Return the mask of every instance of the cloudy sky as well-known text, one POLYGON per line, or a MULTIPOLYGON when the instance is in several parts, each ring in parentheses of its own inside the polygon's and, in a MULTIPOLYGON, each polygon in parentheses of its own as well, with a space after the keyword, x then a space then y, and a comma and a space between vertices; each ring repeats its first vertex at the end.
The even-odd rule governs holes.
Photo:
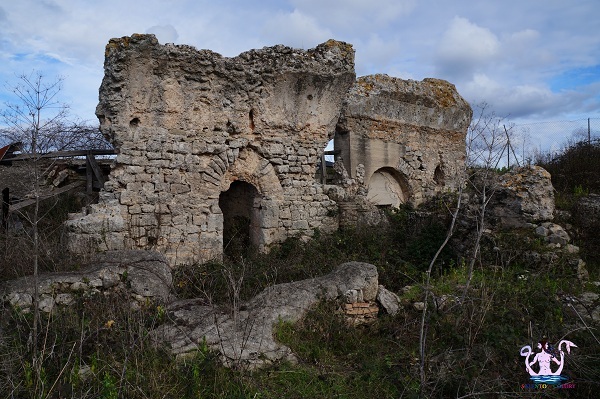
POLYGON ((201 49, 210 49, 226 56, 234 56, 248 49, 281 44, 302 48, 311 48, 331 38, 352 43, 356 51, 356 69, 358 75, 382 73, 406 79, 441 78, 454 83, 471 105, 486 101, 496 113, 518 123, 600 117, 600 2, 596 0, 513 0, 493 1, 453 0, 233 0, 229 1, 181 0, 0 0, 0 105, 9 98, 6 88, 14 86, 18 74, 40 71, 51 80, 57 76, 65 77, 61 100, 70 104, 72 115, 95 123, 94 110, 103 73, 104 47, 110 38, 140 33, 154 33, 161 43, 189 44, 201 49))

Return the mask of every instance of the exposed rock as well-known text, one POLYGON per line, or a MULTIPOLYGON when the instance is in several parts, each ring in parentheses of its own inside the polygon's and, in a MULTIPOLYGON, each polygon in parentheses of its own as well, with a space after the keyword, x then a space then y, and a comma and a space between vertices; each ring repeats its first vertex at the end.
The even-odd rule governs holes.
POLYGON ((565 248, 566 252, 570 254, 575 254, 579 253, 580 249, 579 247, 572 244, 567 244, 565 248))
POLYGON ((211 348, 220 352, 225 365, 251 368, 280 359, 295 359, 290 349, 276 341, 273 336, 273 329, 279 321, 296 322, 312 307, 322 300, 330 300, 339 299, 345 302, 361 299, 366 303, 375 301, 378 289, 378 276, 376 267, 367 263, 349 262, 339 266, 330 274, 320 277, 301 281, 276 285, 267 289, 240 307, 239 311, 230 312, 218 307, 208 306, 194 300, 177 301, 168 306, 171 323, 163 325, 151 333, 154 339, 167 344, 173 354, 182 355, 195 351, 204 343, 211 348))
POLYGON ((434 296, 434 301, 438 310, 442 311, 447 309, 458 303, 460 303, 460 298, 456 296, 444 294, 438 297, 439 296, 434 296))
POLYGON ((501 226, 509 228, 514 227, 525 227, 535 223, 552 220, 555 208, 554 199, 554 193, 550 173, 538 166, 527 166, 513 169, 499 177, 498 184, 494 186, 495 190, 492 201, 488 207, 492 216, 501 226))
MULTIPOLYGON (((163 254, 147 251, 126 250, 122 251, 110 251, 99 254, 92 261, 89 266, 78 271, 57 273, 46 273, 38 276, 39 309, 44 312, 51 312, 55 305, 68 306, 74 302, 73 294, 84 295, 90 295, 117 290, 125 290, 129 292, 131 298, 144 302, 151 300, 167 301, 170 296, 170 291, 172 284, 172 276, 166 259, 163 254)), ((24 311, 29 311, 33 304, 33 297, 35 289, 33 276, 29 276, 0 283, 0 298, 5 302, 24 311)))
POLYGON ((579 198, 573 208, 573 216, 578 226, 580 226, 585 230, 590 230, 595 227, 600 225, 600 195, 594 194, 589 194, 588 196, 584 196, 579 198))
POLYGON ((565 246, 570 242, 570 238, 568 234, 565 229, 561 226, 557 224, 549 222, 544 222, 539 226, 535 229, 535 233, 539 236, 543 237, 545 241, 551 244, 560 244, 560 246, 565 246))
POLYGON ((398 296, 394 293, 388 290, 383 286, 379 284, 379 288, 377 296, 377 300, 389 315, 396 315, 399 309, 400 300, 398 296))

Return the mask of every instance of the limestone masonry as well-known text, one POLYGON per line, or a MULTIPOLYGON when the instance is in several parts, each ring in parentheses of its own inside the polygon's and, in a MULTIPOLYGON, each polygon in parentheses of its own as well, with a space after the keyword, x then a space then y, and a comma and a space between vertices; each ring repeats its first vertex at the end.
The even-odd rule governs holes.
POLYGON ((337 199, 363 201, 368 198, 372 204, 396 206, 405 201, 419 202, 439 191, 454 188, 464 164, 466 131, 472 111, 450 83, 434 79, 415 82, 378 75, 355 79, 353 49, 349 44, 331 40, 310 50, 298 50, 280 45, 246 52, 232 58, 184 45, 161 45, 152 34, 110 40, 106 48, 105 71, 96 112, 103 132, 119 153, 98 203, 67 221, 70 230, 69 249, 75 251, 126 249, 153 249, 165 254, 171 266, 220 258, 231 241, 240 233, 261 251, 290 236, 310 237, 316 228, 326 232, 339 228, 337 199), (335 189, 314 178, 324 150, 335 134, 338 166, 346 176, 346 183, 335 189))
POLYGON ((456 189, 464 170, 466 151, 465 135, 471 120, 472 112, 470 106, 458 93, 452 84, 438 79, 425 79, 421 82, 393 78, 386 75, 372 75, 359 78, 346 96, 335 136, 335 147, 340 150, 343 163, 351 177, 360 178, 361 173, 368 192, 368 199, 375 204, 396 206, 405 202, 419 203, 438 192, 456 189))

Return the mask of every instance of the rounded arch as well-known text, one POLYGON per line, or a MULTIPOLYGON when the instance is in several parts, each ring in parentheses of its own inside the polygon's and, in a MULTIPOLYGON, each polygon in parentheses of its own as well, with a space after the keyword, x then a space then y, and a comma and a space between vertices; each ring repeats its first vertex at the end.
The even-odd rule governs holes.
POLYGON ((239 156, 223 175, 220 184, 219 206, 223 215, 223 249, 226 254, 231 241, 231 234, 239 234, 241 241, 261 251, 265 251, 268 247, 276 239, 279 226, 280 205, 284 198, 282 186, 276 172, 271 163, 252 150, 245 149, 240 152, 239 156))
POLYGON ((402 173, 395 169, 390 167, 383 167, 375 171, 371 176, 369 180, 368 187, 367 199, 371 202, 377 205, 397 207, 410 200, 410 190, 408 182, 402 173))
POLYGON ((228 255, 234 256, 243 255, 249 249, 253 247, 256 248, 260 246, 260 228, 258 214, 255 209, 257 202, 260 202, 260 195, 257 189, 252 184, 239 180, 231 183, 228 189, 219 195, 219 207, 223 215, 223 252, 228 255))
POLYGON ((445 173, 441 165, 439 165, 435 168, 434 172, 433 179, 436 184, 437 185, 443 187, 445 186, 445 173))
POLYGON ((228 190, 233 181, 239 180, 247 182, 253 185, 262 196, 277 200, 283 200, 283 189, 276 172, 271 163, 252 150, 245 149, 240 152, 238 157, 222 176, 220 192, 228 190))

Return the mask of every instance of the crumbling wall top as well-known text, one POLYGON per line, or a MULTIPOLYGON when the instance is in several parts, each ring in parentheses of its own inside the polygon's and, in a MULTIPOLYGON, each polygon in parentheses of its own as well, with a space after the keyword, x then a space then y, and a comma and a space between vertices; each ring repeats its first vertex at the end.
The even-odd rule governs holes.
POLYGON ((427 127, 440 130, 457 131, 466 130, 470 123, 472 111, 469 105, 460 95, 453 84, 443 80, 431 78, 427 78, 422 81, 408 80, 392 77, 382 74, 359 77, 347 96, 344 112, 346 116, 359 116, 370 119, 391 120, 410 125, 427 127))
POLYGON ((218 135, 220 131, 232 134, 263 135, 278 134, 282 131, 320 133, 334 125, 339 111, 339 101, 354 80, 354 50, 350 44, 331 40, 307 51, 280 45, 244 52, 235 57, 229 58, 209 50, 198 50, 188 45, 160 44, 154 35, 135 35, 111 40, 106 47, 105 74, 100 90, 100 101, 96 110, 104 134, 118 147, 123 143, 113 129, 117 126, 159 126, 169 130, 178 129, 190 132, 218 135))

